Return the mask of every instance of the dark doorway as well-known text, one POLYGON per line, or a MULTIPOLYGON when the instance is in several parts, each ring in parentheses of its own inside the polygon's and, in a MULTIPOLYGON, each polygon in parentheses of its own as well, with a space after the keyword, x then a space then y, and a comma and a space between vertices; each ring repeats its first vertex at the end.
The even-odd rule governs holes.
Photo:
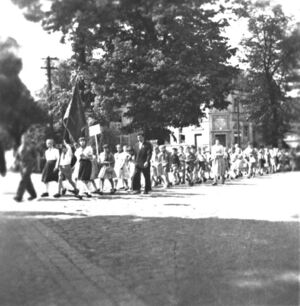
POLYGON ((215 139, 218 139, 221 145, 222 145, 226 147, 226 134, 216 134, 215 137, 215 139))
POLYGON ((196 147, 200 146, 202 134, 196 134, 194 135, 195 139, 195 145, 196 147))

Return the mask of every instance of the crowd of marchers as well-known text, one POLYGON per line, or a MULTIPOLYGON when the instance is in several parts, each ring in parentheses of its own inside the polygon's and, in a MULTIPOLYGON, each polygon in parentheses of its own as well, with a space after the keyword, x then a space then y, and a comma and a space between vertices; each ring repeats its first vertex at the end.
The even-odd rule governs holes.
MULTIPOLYGON (((194 184, 209 183, 213 185, 242 177, 250 178, 259 175, 271 174, 280 171, 286 171, 295 170, 300 157, 300 150, 281 149, 274 147, 255 147, 250 143, 243 149, 236 143, 230 150, 221 145, 217 139, 211 147, 180 146, 154 145, 144 139, 144 134, 138 134, 136 146, 117 145, 113 154, 108 145, 103 145, 100 152, 96 152, 95 148, 88 144, 88 139, 83 137, 79 138, 77 143, 71 144, 64 141, 63 145, 55 146, 53 139, 46 139, 45 163, 41 179, 44 184, 44 191, 40 194, 41 198, 49 197, 49 185, 52 181, 57 183, 57 192, 51 196, 59 198, 69 193, 78 199, 89 198, 94 195, 101 195, 108 190, 103 188, 108 181, 110 188, 109 192, 113 194, 119 189, 136 194, 142 193, 147 194, 158 186, 165 188, 171 188, 176 185, 186 185, 193 186, 194 184), (143 173, 144 180, 140 180, 143 173)), ((37 151, 31 142, 30 135, 23 134, 21 144, 16 153, 16 166, 21 174, 21 179, 14 199, 19 202, 23 200, 23 196, 26 190, 30 194, 29 201, 38 197, 31 179, 31 174, 35 168, 37 151)))

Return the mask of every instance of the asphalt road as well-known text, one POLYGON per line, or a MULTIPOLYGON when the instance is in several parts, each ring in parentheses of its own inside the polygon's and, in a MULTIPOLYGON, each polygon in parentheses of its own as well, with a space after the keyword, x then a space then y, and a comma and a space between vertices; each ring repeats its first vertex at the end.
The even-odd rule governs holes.
MULTIPOLYGON (((10 174, 0 182, 0 305, 41 305, 45 306, 64 305, 93 305, 206 306, 214 305, 229 306, 300 305, 299 257, 300 253, 299 224, 299 190, 300 172, 278 174, 229 182, 223 186, 204 186, 172 188, 168 190, 158 189, 148 196, 135 196, 122 193, 78 201, 70 196, 57 200, 53 198, 31 202, 15 203, 12 199, 18 178, 17 174, 10 174)), ((38 191, 43 192, 38 175, 34 178, 38 191)))

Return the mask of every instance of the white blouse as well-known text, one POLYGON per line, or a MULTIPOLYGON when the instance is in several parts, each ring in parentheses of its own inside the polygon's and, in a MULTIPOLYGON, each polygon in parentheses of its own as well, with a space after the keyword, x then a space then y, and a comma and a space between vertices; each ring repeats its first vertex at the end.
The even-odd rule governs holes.
POLYGON ((58 162, 59 158, 59 150, 55 148, 49 148, 45 151, 45 155, 46 161, 52 161, 57 160, 58 162))
POLYGON ((63 153, 62 151, 60 158, 60 163, 58 163, 62 166, 71 165, 73 154, 72 149, 70 145, 66 145, 67 150, 66 153, 63 153))
POLYGON ((84 148, 80 147, 76 149, 75 154, 75 155, 77 159, 77 161, 80 161, 80 159, 87 159, 91 160, 93 157, 93 150, 91 146, 87 146, 84 148), (82 155, 84 156, 81 156, 82 155))
POLYGON ((217 157, 223 157, 225 152, 224 149, 225 148, 221 145, 213 145, 211 149, 211 154, 213 159, 215 159, 217 157))

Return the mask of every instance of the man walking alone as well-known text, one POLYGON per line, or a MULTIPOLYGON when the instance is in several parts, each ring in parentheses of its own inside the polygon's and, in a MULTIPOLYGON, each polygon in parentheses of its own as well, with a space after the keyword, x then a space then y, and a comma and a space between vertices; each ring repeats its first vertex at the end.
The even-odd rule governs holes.
POLYGON ((30 195, 29 200, 34 200, 37 196, 33 184, 31 180, 31 174, 35 165, 36 161, 36 151, 29 139, 28 135, 24 134, 21 140, 21 144, 17 151, 16 159, 20 170, 21 176, 21 180, 19 184, 16 196, 14 198, 15 201, 20 202, 22 201, 23 196, 26 190, 30 195))
POLYGON ((133 193, 136 194, 140 193, 141 185, 141 174, 142 172, 145 179, 145 185, 144 194, 148 194, 151 190, 150 167, 150 162, 152 154, 152 146, 149 142, 145 141, 144 135, 140 133, 137 137, 138 142, 136 146, 136 150, 135 171, 133 177, 133 193))

